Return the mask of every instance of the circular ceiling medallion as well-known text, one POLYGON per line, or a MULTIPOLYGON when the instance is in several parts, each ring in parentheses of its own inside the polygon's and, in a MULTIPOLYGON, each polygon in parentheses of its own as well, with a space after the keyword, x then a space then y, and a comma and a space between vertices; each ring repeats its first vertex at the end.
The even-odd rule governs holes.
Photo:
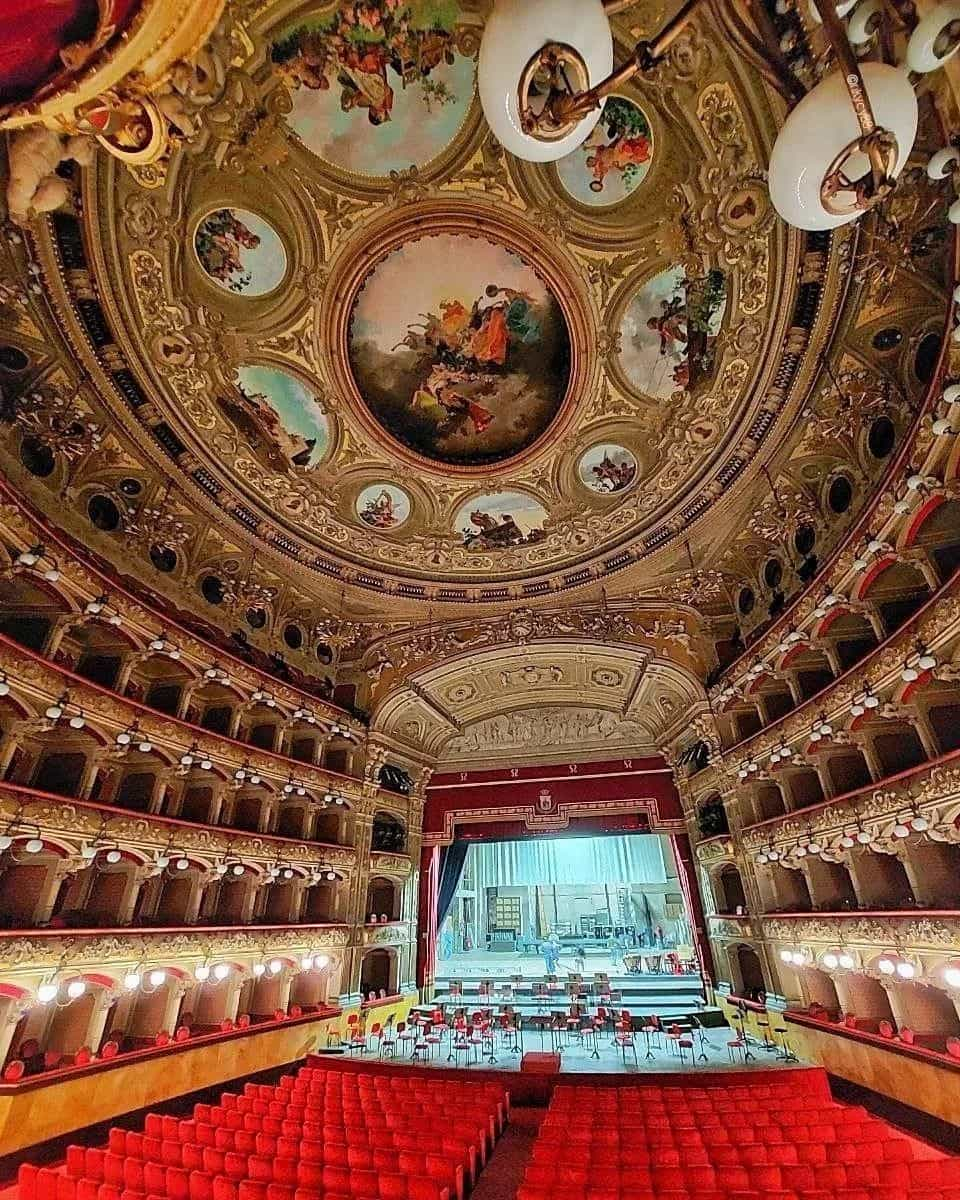
POLYGON ((727 283, 723 271, 712 270, 702 279, 687 279, 683 267, 674 265, 646 281, 628 304, 620 323, 621 346, 619 365, 631 387, 651 398, 665 400, 711 377, 715 363, 715 345, 727 303, 727 283))
POLYGON ((636 480, 638 468, 637 461, 632 452, 615 443, 601 443, 590 448, 580 459, 578 465, 579 476, 583 484, 592 491, 604 495, 626 491, 636 480))
POLYGON ((615 96, 607 99, 600 121, 584 144, 558 161, 557 170, 561 184, 574 200, 593 207, 616 205, 627 199, 639 186, 649 171, 653 158, 653 138, 650 124, 639 106, 626 98, 615 96))
POLYGON ((400 245, 374 266, 365 278, 350 315, 348 361, 362 401, 380 427, 412 451, 434 462, 479 468, 502 462, 528 448, 551 427, 564 401, 570 377, 571 341, 564 314, 553 291, 519 255, 488 237, 458 232, 427 235, 400 245))
POLYGON ((467 550, 484 552, 519 548, 543 540, 549 515, 541 503, 528 495, 515 492, 502 492, 477 496, 463 505, 455 517, 455 526, 467 550))
POLYGON ((357 497, 355 504, 356 511, 361 521, 372 528, 387 531, 399 528, 409 517, 411 509, 410 499, 402 489, 387 483, 374 483, 363 488, 357 497))
POLYGON ((198 224, 194 236, 194 249, 202 270, 218 287, 237 295, 256 297, 268 294, 280 284, 286 274, 287 258, 283 243, 273 226, 255 214, 240 208, 219 208, 207 214, 198 224))
POLYGON ((302 470, 310 469, 322 459, 330 445, 330 424, 311 390, 297 377, 285 371, 269 366, 246 364, 237 369, 238 385, 231 395, 218 397, 218 404, 257 458, 276 470, 288 471, 291 467, 302 470))
POLYGON ((359 5, 353 0, 343 0, 331 11, 329 2, 317 5, 317 11, 280 29, 269 47, 273 67, 292 91, 292 109, 286 121, 306 148, 336 168, 361 176, 381 177, 432 161, 455 138, 469 111, 475 91, 475 63, 457 29, 458 0, 371 0, 359 5))

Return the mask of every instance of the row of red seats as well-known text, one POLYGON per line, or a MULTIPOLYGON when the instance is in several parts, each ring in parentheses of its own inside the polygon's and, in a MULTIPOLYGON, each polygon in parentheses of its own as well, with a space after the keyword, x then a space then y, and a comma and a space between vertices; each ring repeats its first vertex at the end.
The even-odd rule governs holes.
MULTIPOLYGON (((206 1180, 222 1176, 239 1184, 245 1181, 305 1188, 320 1192, 332 1190, 367 1196, 365 1191, 343 1186, 344 1180, 378 1173, 391 1200, 425 1200, 449 1192, 450 1169, 447 1161, 423 1154, 378 1151, 379 1161, 369 1154, 354 1162, 310 1162, 194 1147, 189 1144, 169 1143, 179 1151, 178 1162, 144 1160, 94 1148, 70 1147, 67 1159, 67 1175, 107 1183, 135 1192, 173 1196, 193 1196, 195 1192, 204 1193, 206 1180)), ((462 1195, 463 1177, 461 1169, 458 1194, 462 1195)), ((380 1200, 389 1200, 381 1189, 380 1200)), ((368 1196, 377 1197, 375 1189, 368 1196)))
POLYGON ((792 1096, 805 1096, 809 1102, 818 1099, 833 1103, 826 1074, 818 1069, 803 1068, 781 1072, 781 1080, 772 1082, 726 1083, 714 1086, 692 1086, 663 1083, 641 1083, 615 1088, 575 1084, 560 1085, 555 1088, 550 1107, 570 1102, 579 1103, 615 1102, 617 1098, 672 1101, 702 1099, 741 1100, 777 1100, 792 1096))
POLYGON ((359 1077, 307 1068, 303 1079, 286 1075, 278 1086, 247 1084, 243 1096, 225 1092, 219 1105, 197 1104, 190 1119, 148 1113, 143 1132, 111 1130, 107 1149, 70 1146, 64 1173, 26 1166, 20 1171, 21 1200, 450 1200, 451 1194, 462 1200, 468 1178, 475 1180, 477 1160, 484 1161, 505 1121, 509 1098, 501 1087, 383 1075, 371 1089, 359 1077), (450 1128, 437 1133, 430 1122, 436 1111, 455 1115, 450 1128))
POLYGON ((842 1163, 909 1162, 914 1160, 913 1147, 903 1138, 876 1143, 741 1143, 716 1144, 697 1142, 673 1145, 637 1146, 634 1139, 618 1144, 564 1143, 559 1138, 537 1140, 530 1161, 562 1164, 594 1161, 604 1163, 621 1151, 636 1165, 665 1167, 681 1165, 821 1165, 836 1162, 842 1163))
MULTIPOLYGON (((425 1142, 432 1136, 431 1128, 422 1115, 414 1112, 352 1114, 316 1112, 317 1121, 311 1121, 302 1116, 281 1118, 221 1109, 215 1106, 198 1105, 195 1111, 195 1119, 220 1127, 267 1133, 272 1135, 324 1139, 334 1129, 342 1129, 352 1133, 370 1129, 380 1132, 393 1131, 418 1134, 425 1142)), ((464 1119, 458 1122, 459 1129, 475 1147, 482 1163, 486 1161, 487 1151, 494 1139, 494 1119, 491 1115, 486 1126, 468 1125, 464 1119)), ((158 1134, 158 1128, 150 1123, 150 1114, 147 1118, 146 1130, 154 1137, 158 1134)))
MULTIPOLYGON (((18 1187, 21 1200, 449 1200, 449 1189, 436 1189, 432 1181, 408 1180, 401 1176, 336 1169, 337 1189, 295 1188, 285 1185, 249 1180, 236 1181, 198 1171, 184 1172, 171 1168, 164 1168, 164 1191, 144 1192, 84 1178, 79 1179, 52 1169, 23 1164, 18 1174, 18 1187)), ((331 1182, 335 1176, 331 1167, 331 1182)))
POLYGON ((834 1189, 882 1185, 908 1189, 960 1187, 960 1163, 954 1159, 919 1160, 906 1163, 870 1163, 781 1166, 701 1166, 647 1167, 633 1162, 625 1155, 623 1163, 613 1166, 590 1163, 581 1165, 546 1163, 529 1163, 525 1173, 525 1182, 542 1186, 574 1186, 617 1189, 625 1186, 649 1189, 659 1193, 713 1190, 724 1192, 834 1189))
POLYGON ((617 1189, 583 1187, 579 1185, 566 1186, 522 1184, 516 1193, 516 1200, 960 1200, 960 1187, 944 1190, 923 1188, 909 1189, 893 1186, 855 1188, 771 1191, 749 1190, 735 1192, 707 1191, 681 1191, 661 1192, 641 1187, 628 1187, 617 1189))
POLYGON ((393 1103, 405 1098, 445 1099, 462 1101, 478 1105, 483 1104, 492 1105, 506 1113, 509 1107, 507 1094, 502 1087, 494 1085, 471 1088, 469 1084, 442 1080, 435 1085, 420 1081, 395 1082, 379 1087, 350 1087, 315 1080, 285 1084, 283 1079, 275 1089, 265 1085, 248 1084, 243 1094, 256 1098, 271 1100, 307 1096, 345 1103, 367 1103, 378 1098, 393 1103))
MULTIPOLYGON (((422 1135, 393 1132, 371 1131, 364 1140, 354 1135, 347 1143, 345 1130, 331 1129, 322 1141, 299 1137, 279 1136, 252 1131, 220 1128, 197 1121, 182 1121, 178 1131, 178 1143, 226 1151, 235 1150, 241 1153, 303 1158, 308 1161, 322 1161, 325 1150, 345 1151, 357 1146, 360 1151, 377 1148, 416 1151, 423 1151, 422 1135)), ((165 1153, 172 1157, 172 1151, 163 1151, 171 1140, 152 1137, 142 1133, 114 1128, 109 1132, 108 1149, 113 1152, 161 1162, 165 1153)), ((452 1135, 440 1134, 434 1136, 430 1144, 434 1153, 446 1155, 454 1163, 466 1160, 470 1180, 476 1177, 476 1150, 466 1139, 452 1135)))
POLYGON ((573 1086, 557 1087, 528 1162, 517 1200, 698 1200, 713 1196, 723 1200, 850 1200, 862 1192, 868 1200, 879 1200, 880 1192, 890 1192, 890 1200, 914 1200, 960 1192, 960 1158, 916 1158, 915 1144, 861 1108, 840 1105, 821 1092, 822 1073, 810 1072, 811 1089, 805 1088, 807 1073, 796 1072, 779 1084, 704 1088, 638 1086, 608 1089, 573 1086))
POLYGON ((301 1147, 286 1146, 287 1154, 249 1153, 179 1141, 164 1141, 151 1145, 153 1138, 126 1152, 72 1146, 68 1148, 66 1168, 68 1174, 100 1180, 141 1190, 130 1178, 142 1179, 145 1165, 177 1166, 189 1170, 198 1170, 239 1180, 244 1178, 314 1187, 319 1169, 326 1165, 364 1167, 372 1166, 389 1172, 434 1178, 457 1187, 458 1194, 463 1193, 463 1166, 453 1164, 443 1154, 430 1154, 422 1150, 399 1150, 395 1148, 342 1145, 331 1143, 302 1143, 314 1153, 301 1152, 301 1147))

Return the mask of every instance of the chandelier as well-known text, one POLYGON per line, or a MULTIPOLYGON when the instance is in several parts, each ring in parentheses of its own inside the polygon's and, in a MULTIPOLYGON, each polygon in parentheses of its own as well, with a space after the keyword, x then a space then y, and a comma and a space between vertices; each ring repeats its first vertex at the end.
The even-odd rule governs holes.
MULTIPOLYGON (((833 69, 808 92, 787 62, 764 0, 724 0, 713 9, 735 46, 793 106, 778 136, 769 163, 769 189, 773 205, 786 222, 806 230, 827 230, 851 222, 889 197, 913 147, 918 125, 918 107, 908 70, 889 61, 859 61, 850 39, 870 43, 884 14, 875 0, 805 0, 812 21, 821 24, 833 56, 833 69), (850 14, 849 30, 841 18, 850 14)), ((519 158, 536 162, 556 161, 582 144, 598 123, 606 98, 636 76, 656 69, 706 0, 687 0, 654 38, 638 42, 626 64, 614 70, 610 16, 632 6, 629 0, 498 0, 483 33, 478 72, 480 98, 488 125, 504 147, 519 158)), ((914 26, 907 48, 907 67, 916 74, 940 67, 960 46, 960 4, 940 3, 914 26)), ((878 39, 887 56, 889 39, 878 39)))
POLYGON ((278 588, 266 586, 253 577, 226 578, 223 596, 223 603, 230 611, 266 608, 275 600, 278 593, 278 588))
POLYGON ((26 436, 55 453, 62 453, 68 460, 78 458, 100 446, 103 434, 78 401, 79 396, 66 396, 57 392, 48 393, 34 392, 20 398, 16 403, 16 421, 26 436))
POLYGON ((169 504, 170 488, 168 484, 158 504, 146 504, 137 512, 128 509, 129 515, 124 524, 123 531, 133 542, 176 552, 191 537, 190 531, 169 504))

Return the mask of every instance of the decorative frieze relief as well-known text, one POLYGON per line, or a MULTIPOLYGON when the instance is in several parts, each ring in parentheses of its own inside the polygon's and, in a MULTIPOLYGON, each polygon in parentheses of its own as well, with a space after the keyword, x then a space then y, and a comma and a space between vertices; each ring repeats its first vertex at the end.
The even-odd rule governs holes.
POLYGON ((830 917, 821 915, 788 920, 773 916, 756 918, 766 942, 808 943, 858 945, 874 948, 898 947, 904 952, 925 950, 959 952, 960 948, 960 918, 898 917, 830 917))
POLYGON ((247 931, 213 931, 206 929, 195 932, 131 931, 121 936, 73 930, 59 937, 22 937, 0 938, 0 969, 34 968, 68 962, 72 968, 93 965, 109 968, 113 965, 141 961, 156 962, 178 962, 211 957, 240 959, 251 956, 257 960, 270 955, 296 954, 303 949, 341 949, 351 945, 350 932, 343 928, 292 927, 289 931, 251 929, 247 931))

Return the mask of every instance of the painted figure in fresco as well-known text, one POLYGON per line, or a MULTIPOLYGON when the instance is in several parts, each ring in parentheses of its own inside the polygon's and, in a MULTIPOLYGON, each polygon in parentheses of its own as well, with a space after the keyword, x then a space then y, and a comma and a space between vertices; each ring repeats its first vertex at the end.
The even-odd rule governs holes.
POLYGON ((316 445, 316 439, 290 433, 283 425, 278 414, 264 394, 247 391, 239 385, 235 388, 240 401, 220 397, 219 402, 226 414, 248 441, 252 449, 276 469, 285 470, 291 465, 302 468, 308 466, 313 451, 316 445))
POLYGON ((477 434, 483 433, 495 419, 493 413, 477 399, 494 394, 497 376, 508 370, 511 346, 536 344, 541 335, 541 321, 534 298, 523 291, 491 283, 469 309, 459 299, 442 300, 439 313, 420 314, 422 320, 407 327, 405 337, 392 349, 407 348, 419 353, 419 369, 425 373, 410 402, 411 407, 436 422, 438 436, 445 436, 468 425, 477 434))
POLYGON ((442 0, 342 0, 336 13, 323 23, 298 25, 272 46, 272 59, 276 69, 292 87, 329 91, 333 77, 340 88, 340 104, 343 112, 364 111, 370 124, 377 127, 391 120, 396 88, 420 87, 427 108, 455 100, 444 84, 429 77, 440 64, 454 62, 452 28, 457 16, 457 4, 442 0))
POLYGON ((603 460, 592 468, 592 472, 595 477, 598 489, 607 492, 617 492, 629 486, 636 474, 636 465, 629 458, 617 464, 605 452, 603 460))
POLYGON ((428 377, 416 392, 411 401, 411 406, 434 418, 444 433, 449 433, 466 422, 470 423, 477 434, 483 433, 493 419, 493 413, 457 390, 457 384, 471 383, 479 379, 478 373, 465 370, 457 370, 435 365, 428 377))
POLYGON ((659 354, 663 356, 683 353, 687 343, 686 304, 683 294, 676 294, 668 300, 661 300, 661 314, 649 317, 647 324, 648 328, 657 333, 660 340, 659 354))
POLYGON ((652 154, 652 140, 645 116, 637 106, 617 96, 607 101, 601 120, 583 148, 587 152, 586 165, 593 177, 589 185, 592 192, 602 193, 607 175, 620 175, 627 190, 632 190, 641 175, 641 167, 650 161, 652 154))
POLYGON ((241 255, 242 250, 254 250, 260 246, 260 237, 255 234, 229 209, 221 209, 208 215, 197 228, 196 241, 196 252, 203 268, 211 277, 225 284, 234 292, 241 292, 251 283, 251 276, 244 268, 241 255))
POLYGON ((501 513, 499 521, 489 513, 482 510, 475 510, 470 515, 471 527, 463 530, 465 547, 472 550, 489 550, 520 546, 542 540, 545 536, 543 528, 534 528, 525 534, 511 513, 501 513))
POLYGON ((393 498, 390 492, 386 489, 381 489, 377 496, 368 500, 361 515, 361 519, 366 523, 377 528, 391 528, 398 523, 393 498))

